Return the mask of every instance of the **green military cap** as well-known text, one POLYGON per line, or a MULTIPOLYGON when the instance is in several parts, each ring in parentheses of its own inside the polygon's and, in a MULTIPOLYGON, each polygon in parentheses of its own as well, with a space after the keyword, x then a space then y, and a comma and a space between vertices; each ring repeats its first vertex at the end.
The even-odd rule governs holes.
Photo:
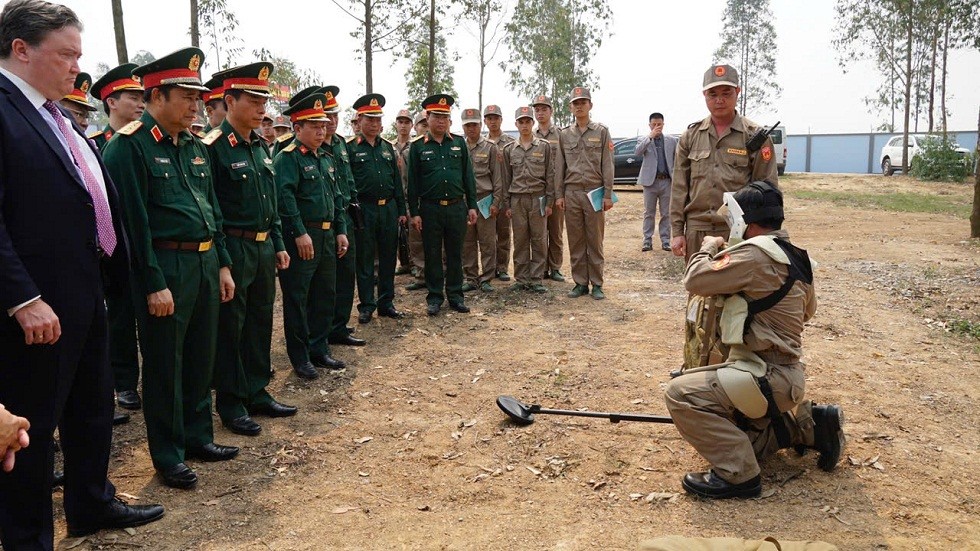
POLYGON ((200 73, 200 67, 204 59, 204 52, 198 48, 190 47, 176 51, 161 58, 134 69, 133 74, 141 79, 146 90, 167 85, 206 92, 211 90, 203 85, 200 73))
POLYGON ((727 86, 738 87, 738 74, 736 69, 729 65, 713 65, 705 72, 703 80, 703 91, 719 86, 727 86))
POLYGON ((88 98, 88 92, 92 84, 92 79, 90 75, 86 73, 79 73, 76 77, 72 92, 62 98, 80 106, 89 111, 95 111, 96 107, 89 103, 88 98))
POLYGON ((545 95, 538 95, 535 99, 531 104, 532 108, 537 106, 540 105, 548 106, 549 108, 553 107, 551 102, 551 98, 545 95))
POLYGON ((533 119, 533 111, 532 107, 528 106, 523 106, 518 108, 515 112, 515 121, 524 118, 529 118, 533 119))
POLYGON ((273 127, 276 128, 282 127, 287 128, 292 128, 291 122, 289 117, 285 115, 277 115, 273 120, 273 127))
POLYGON ((493 115, 502 117, 502 109, 497 105, 492 104, 486 106, 483 113, 484 117, 493 115))
POLYGON ((336 98, 339 94, 340 90, 338 86, 331 85, 318 88, 317 92, 324 94, 327 99, 324 109, 325 112, 329 114, 338 113, 340 110, 339 104, 336 98))
POLYGON ((403 118, 408 120, 413 123, 413 119, 411 114, 409 110, 405 109, 401 109, 396 116, 396 120, 399 119, 403 118))
POLYGON ((259 97, 270 98, 272 97, 269 79, 274 68, 273 64, 266 62, 257 62, 224 70, 214 74, 213 78, 221 78, 225 94, 234 90, 240 90, 259 97))
POLYGON ((589 88, 579 86, 581 87, 575 87, 572 92, 572 98, 568 101, 573 102, 579 99, 589 99, 591 102, 591 93, 589 88))
POLYGON ((423 108, 428 112, 442 113, 449 114, 456 100, 451 96, 447 94, 437 94, 427 97, 422 103, 423 108))
POLYGON ((283 114, 289 116, 292 123, 304 121, 326 121, 327 117, 325 115, 324 108, 327 102, 326 96, 318 92, 313 92, 305 95, 297 100, 285 110, 283 114))
POLYGON ((482 119, 481 118, 479 109, 469 108, 462 110, 462 123, 463 125, 471 123, 481 123, 482 119))
POLYGON ((222 100, 224 95, 224 90, 222 78, 213 75, 212 77, 204 86, 210 90, 202 95, 202 101, 206 104, 215 100, 222 100))
POLYGON ((303 89, 293 95, 288 101, 288 105, 292 105, 300 100, 307 95, 311 93, 317 92, 322 88, 318 86, 310 86, 303 89))
POLYGON ((386 101, 383 95, 379 94, 366 94, 357 99, 352 106, 357 114, 358 117, 362 115, 372 117, 381 117, 383 113, 382 110, 386 101))
POLYGON ((111 69, 91 86, 91 92, 92 96, 104 101, 112 94, 119 91, 130 90, 138 92, 142 92, 144 89, 139 79, 133 75, 133 70, 139 66, 130 62, 111 69))

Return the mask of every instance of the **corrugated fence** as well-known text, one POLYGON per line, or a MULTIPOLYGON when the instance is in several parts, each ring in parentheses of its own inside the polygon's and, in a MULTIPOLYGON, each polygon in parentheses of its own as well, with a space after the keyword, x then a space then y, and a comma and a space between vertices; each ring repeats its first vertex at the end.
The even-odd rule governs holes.
MULTIPOLYGON (((788 135, 786 142, 788 150, 786 171, 791 172, 838 173, 880 173, 880 155, 882 147, 893 137, 900 134, 888 133, 864 133, 860 134, 826 134, 788 135)), ((949 132, 950 138, 961 146, 972 151, 976 147, 978 136, 977 131, 949 132)))

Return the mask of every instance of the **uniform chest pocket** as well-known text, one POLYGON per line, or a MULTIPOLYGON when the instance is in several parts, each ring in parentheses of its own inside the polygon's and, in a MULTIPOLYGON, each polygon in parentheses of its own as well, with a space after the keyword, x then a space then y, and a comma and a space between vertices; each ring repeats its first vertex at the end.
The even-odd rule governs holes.
POLYGON ((230 168, 230 177, 233 182, 238 185, 245 185, 254 182, 256 178, 255 172, 251 167, 246 164, 246 165, 239 168, 230 168))
POLYGON ((154 163, 149 166, 150 179, 149 186, 149 194, 151 198, 161 202, 168 203, 173 201, 177 198, 180 191, 181 180, 177 170, 171 163, 154 163))
POLYGON ((592 151, 600 147, 601 147, 602 143, 601 138, 587 138, 582 140, 586 149, 592 151))
POLYGON ((543 153, 538 155, 531 153, 527 158, 530 171, 533 176, 540 178, 545 176, 545 158, 543 153))
POLYGON ((706 176, 710 171, 710 150, 692 150, 688 155, 691 168, 691 173, 693 177, 702 178, 706 176))
POLYGON ((740 154, 729 152, 727 152, 722 155, 722 157, 725 163, 735 167, 742 168, 747 167, 749 163, 749 158, 747 154, 740 154))

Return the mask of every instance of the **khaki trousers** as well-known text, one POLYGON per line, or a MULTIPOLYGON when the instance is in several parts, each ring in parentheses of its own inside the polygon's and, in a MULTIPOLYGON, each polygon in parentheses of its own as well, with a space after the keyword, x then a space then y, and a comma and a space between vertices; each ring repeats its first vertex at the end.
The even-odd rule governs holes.
POLYGON ((504 216, 496 216, 497 245, 496 252, 496 272, 505 273, 508 271, 511 259, 511 221, 504 216))
MULTIPOLYGON (((704 371, 680 376, 670 381, 665 392, 666 405, 678 431, 710 464, 716 475, 733 484, 745 482, 760 474, 759 460, 776 452, 780 448, 768 418, 749 419, 744 430, 736 425, 735 416, 736 408, 720 385, 715 371, 704 371)), ((786 365, 768 364, 767 377, 780 412, 792 411, 804 401, 805 373, 801 363, 786 365)), ((808 402, 795 416, 785 413, 783 417, 789 430, 793 444, 813 445, 812 418, 808 402)))
POLYGON ((424 267, 424 251, 422 235, 414 226, 410 224, 409 229, 408 241, 411 267, 417 269, 418 279, 423 279, 424 267))
POLYGON ((563 260, 563 249, 565 218, 564 211, 555 208, 547 220, 548 242, 546 272, 559 271, 562 266, 563 260))
POLYGON ((565 189, 565 219, 572 276, 576 285, 603 285, 603 272, 604 262, 603 249, 604 227, 604 211, 595 212, 587 195, 587 189, 565 189))
POLYGON ((467 225, 463 254, 464 277, 466 281, 476 284, 490 281, 495 277, 497 242, 497 218, 504 217, 502 213, 488 219, 478 214, 476 225, 467 225))
POLYGON ((708 229, 702 230, 698 230, 686 229, 685 234, 686 245, 685 258, 685 262, 688 262, 693 255, 700 250, 703 239, 707 236, 716 236, 728 239, 730 232, 726 227, 722 229, 712 230, 708 229))
POLYGON ((512 226, 514 245, 513 249, 515 277, 518 283, 540 283, 544 276, 548 244, 547 225, 547 219, 541 215, 538 194, 512 194, 510 198, 512 213, 512 226))

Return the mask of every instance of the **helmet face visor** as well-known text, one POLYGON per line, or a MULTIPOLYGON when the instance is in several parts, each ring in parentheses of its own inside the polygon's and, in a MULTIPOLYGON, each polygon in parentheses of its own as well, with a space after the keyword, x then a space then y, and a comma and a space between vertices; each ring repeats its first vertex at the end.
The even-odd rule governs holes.
POLYGON ((725 217, 730 229, 728 244, 733 245, 743 240, 747 225, 744 219, 744 212, 734 197, 734 192, 727 192, 723 194, 723 204, 719 213, 725 217))

